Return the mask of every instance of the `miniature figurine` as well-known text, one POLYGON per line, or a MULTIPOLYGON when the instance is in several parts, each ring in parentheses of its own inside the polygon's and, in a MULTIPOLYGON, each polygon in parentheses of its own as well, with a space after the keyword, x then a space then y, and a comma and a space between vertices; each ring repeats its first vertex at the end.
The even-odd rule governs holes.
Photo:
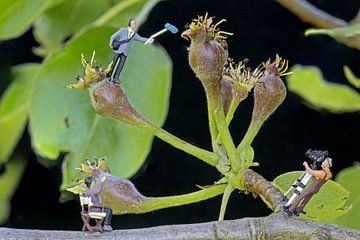
POLYGON ((130 47, 133 41, 139 41, 144 43, 148 41, 149 44, 152 44, 154 40, 153 38, 145 38, 141 36, 135 32, 136 28, 136 21, 134 18, 130 18, 128 22, 128 28, 121 28, 111 36, 109 46, 114 49, 114 53, 111 70, 107 77, 113 80, 111 81, 119 85, 119 76, 124 66, 127 57, 129 52, 130 47))
POLYGON ((318 193, 322 185, 326 183, 326 181, 332 178, 332 174, 330 168, 332 165, 332 159, 328 157, 328 151, 313 150, 309 149, 306 153, 306 155, 309 159, 313 161, 310 167, 306 161, 302 162, 305 168, 305 172, 294 182, 289 190, 284 194, 284 198, 287 202, 284 207, 284 211, 289 215, 294 214, 298 216, 300 213, 307 214, 304 212, 304 208, 314 194, 318 193), (287 196, 294 188, 294 193, 288 201, 287 196), (309 181, 312 178, 312 184, 305 190, 304 189, 309 181))
POLYGON ((99 185, 97 185, 94 176, 90 176, 85 178, 84 182, 88 189, 87 190, 84 195, 80 195, 80 200, 82 209, 81 213, 81 217, 84 224, 82 230, 85 231, 97 231, 101 232, 106 231, 112 231, 111 223, 112 215, 112 209, 106 207, 102 205, 100 195, 102 189, 103 183, 106 179, 106 176, 102 177, 99 185), (90 223, 90 219, 95 219, 96 225, 91 227, 90 223))
POLYGON ((167 31, 174 33, 178 32, 178 29, 174 26, 166 22, 164 29, 154 34, 148 38, 141 37, 138 33, 135 32, 136 26, 136 21, 134 18, 130 18, 128 22, 128 28, 121 28, 111 36, 109 46, 114 49, 114 53, 111 70, 107 75, 108 80, 116 84, 120 84, 119 76, 124 66, 127 57, 129 52, 130 47, 133 41, 139 41, 144 43, 144 45, 152 44, 154 42, 154 38, 162 34, 167 31))

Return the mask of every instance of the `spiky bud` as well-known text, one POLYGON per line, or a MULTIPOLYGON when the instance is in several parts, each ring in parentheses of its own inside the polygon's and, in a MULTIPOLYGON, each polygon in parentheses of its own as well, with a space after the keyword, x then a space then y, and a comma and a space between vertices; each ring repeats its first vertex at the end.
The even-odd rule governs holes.
POLYGON ((277 54, 276 60, 272 62, 268 61, 268 62, 264 64, 265 69, 263 75, 259 80, 259 82, 254 88, 254 97, 255 101, 253 110, 252 119, 253 121, 257 121, 264 122, 278 107, 282 103, 286 96, 286 88, 283 82, 280 78, 280 76, 290 74, 286 72, 288 64, 287 60, 280 58, 277 54))
POLYGON ((204 17, 200 16, 192 21, 187 30, 182 33, 182 37, 192 40, 189 49, 189 62, 192 69, 196 75, 205 85, 215 81, 220 84, 223 68, 228 55, 227 50, 226 35, 231 35, 233 34, 221 31, 217 28, 219 24, 225 21, 224 19, 213 25, 213 18, 206 15, 204 17))

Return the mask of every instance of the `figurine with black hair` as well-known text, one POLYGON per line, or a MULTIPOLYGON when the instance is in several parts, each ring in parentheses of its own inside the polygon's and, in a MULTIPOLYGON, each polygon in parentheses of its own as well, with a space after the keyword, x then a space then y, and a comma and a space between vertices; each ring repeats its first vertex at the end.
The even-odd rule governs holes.
POLYGON ((89 176, 85 178, 84 182, 87 188, 86 193, 80 196, 81 208, 82 206, 81 217, 84 224, 82 230, 85 231, 97 231, 101 232, 106 231, 112 231, 111 223, 112 215, 112 209, 106 207, 102 205, 100 196, 99 195, 101 192, 103 184, 107 177, 102 177, 99 184, 96 181, 94 176, 89 176), (96 224, 95 226, 90 226, 90 222, 91 218, 95 220, 96 224))
POLYGON ((127 57, 129 53, 129 50, 133 41, 139 41, 144 43, 144 45, 152 44, 154 42, 154 38, 162 34, 167 31, 169 31, 174 34, 178 32, 178 29, 174 26, 168 23, 165 24, 164 29, 161 30, 147 38, 141 36, 135 32, 136 28, 136 21, 133 17, 128 20, 128 28, 121 28, 110 37, 109 45, 114 51, 113 59, 112 64, 111 70, 107 76, 108 81, 112 82, 116 84, 120 84, 119 76, 124 66, 127 57))
POLYGON ((107 76, 110 81, 110 78, 112 82, 118 84, 120 83, 119 76, 124 66, 127 57, 129 52, 130 47, 133 41, 139 41, 144 43, 149 40, 149 44, 153 43, 154 39, 145 38, 141 36, 135 32, 136 28, 136 21, 134 18, 130 18, 128 22, 128 28, 121 28, 110 37, 109 46, 114 49, 114 53, 111 70, 107 76))
POLYGON ((304 209, 305 205, 309 202, 313 195, 319 192, 320 188, 326 183, 326 181, 332 178, 332 174, 330 168, 332 165, 332 159, 328 157, 328 151, 314 150, 309 149, 306 153, 306 156, 314 162, 310 165, 304 160, 303 165, 305 168, 305 172, 293 183, 291 187, 284 195, 284 199, 287 201, 284 207, 284 211, 289 215, 295 214, 297 216, 301 213, 305 214, 304 209), (306 190, 305 188, 310 179, 313 179, 310 185, 306 190), (293 194, 288 200, 287 195, 294 190, 293 194))

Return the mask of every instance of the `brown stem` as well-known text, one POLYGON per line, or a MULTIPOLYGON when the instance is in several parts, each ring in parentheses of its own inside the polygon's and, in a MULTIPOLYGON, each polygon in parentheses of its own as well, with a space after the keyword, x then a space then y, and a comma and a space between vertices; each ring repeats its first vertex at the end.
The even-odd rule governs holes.
POLYGON ((344 27, 348 25, 347 22, 339 18, 337 18, 322 10, 314 6, 305 0, 276 0, 277 2, 298 17, 303 21, 311 24, 319 28, 327 28, 344 27))
POLYGON ((262 176, 259 174, 249 169, 244 172, 243 177, 244 175, 244 183, 247 190, 255 195, 261 195, 261 197, 269 203, 271 207, 274 212, 278 212, 281 211, 285 203, 283 200, 283 194, 274 186, 262 176))

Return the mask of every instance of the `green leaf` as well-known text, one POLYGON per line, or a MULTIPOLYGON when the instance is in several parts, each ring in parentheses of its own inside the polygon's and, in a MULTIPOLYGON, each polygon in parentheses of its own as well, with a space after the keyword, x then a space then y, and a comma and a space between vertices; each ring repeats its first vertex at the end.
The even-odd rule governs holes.
POLYGON ((36 74, 39 68, 39 64, 31 63, 19 65, 12 69, 14 80, 9 86, 3 95, 0 101, 0 131, 1 135, 0 140, 0 164, 8 160, 19 140, 24 130, 28 118, 29 102, 32 94, 31 90, 35 79, 36 74))
POLYGON ((7 220, 9 216, 10 212, 10 201, 20 181, 27 162, 26 158, 20 155, 15 155, 11 159, 5 166, 5 171, 0 177, 0 190, 1 188, 0 195, 0 224, 4 224, 7 220))
POLYGON ((316 109, 324 109, 333 113, 350 112, 360 111, 360 95, 353 89, 345 85, 333 83, 324 80, 321 72, 318 68, 311 66, 304 66, 296 65, 290 70, 294 73, 287 77, 287 83, 289 91, 299 95, 301 97, 312 107, 316 109))
MULTIPOLYGON (((307 214, 305 215, 301 214, 302 218, 318 221, 325 222, 330 222, 334 219, 347 213, 349 209, 349 206, 345 204, 349 196, 349 192, 345 189, 339 184, 329 179, 321 188, 319 192, 311 198, 311 199, 304 209, 307 214)), ((274 179, 273 184, 278 187, 281 192, 285 193, 290 187, 294 182, 303 172, 299 171, 294 171, 283 174, 274 179)))
POLYGON ((44 11, 49 7, 56 5, 56 4, 62 0, 15 0, 1 0, 0 3, 0 39, 7 39, 14 38, 19 36, 29 29, 34 20, 44 11))
POLYGON ((344 66, 343 69, 344 69, 344 73, 346 78, 349 82, 351 84, 355 87, 358 88, 360 88, 360 78, 358 78, 356 77, 348 66, 344 66))
POLYGON ((360 178, 360 165, 355 166, 344 169, 340 172, 338 174, 336 178, 336 182, 337 182, 347 189, 348 189, 350 193, 350 197, 347 203, 352 205, 351 210, 350 208, 349 213, 336 219, 335 219, 334 223, 350 228, 360 229, 360 221, 359 223, 360 215, 360 184, 359 186, 360 178))
POLYGON ((306 36, 313 35, 322 34, 330 36, 343 43, 351 47, 355 48, 360 49, 360 24, 355 24, 344 27, 335 28, 329 29, 308 29, 305 33, 306 36))
POLYGON ((100 26, 106 24, 112 24, 117 27, 126 26, 129 18, 137 15, 140 11, 146 2, 146 0, 122 0, 115 4, 109 1, 99 0, 91 0, 93 1, 81 0, 76 1, 70 0, 64 0, 62 3, 46 11, 35 21, 33 33, 36 39, 42 46, 35 49, 35 52, 40 55, 45 55, 52 51, 60 48, 63 41, 67 38, 77 33, 82 29, 93 23, 97 26, 100 26))
MULTIPOLYGON (((32 144, 38 154, 51 159, 56 160, 61 153, 67 153, 63 166, 63 182, 62 189, 73 184, 76 177, 73 169, 86 159, 101 156, 107 156, 112 170, 112 174, 123 177, 130 177, 138 170, 143 163, 151 147, 153 137, 144 131, 114 120, 104 118, 95 114, 91 106, 88 94, 84 91, 75 91, 64 88, 74 81, 74 77, 83 71, 80 61, 80 54, 84 52, 85 58, 90 59, 93 50, 96 50, 96 59, 105 66, 112 60, 113 51, 108 47, 108 38, 118 29, 107 27, 96 27, 87 30, 68 43, 62 52, 51 56, 44 62, 39 74, 32 101, 30 115, 30 127, 32 139, 32 144)), ((162 124, 166 116, 170 89, 171 69, 171 63, 169 57, 161 47, 152 46, 145 46, 141 43, 134 42, 120 78, 131 102, 143 115, 158 125, 162 124)))

